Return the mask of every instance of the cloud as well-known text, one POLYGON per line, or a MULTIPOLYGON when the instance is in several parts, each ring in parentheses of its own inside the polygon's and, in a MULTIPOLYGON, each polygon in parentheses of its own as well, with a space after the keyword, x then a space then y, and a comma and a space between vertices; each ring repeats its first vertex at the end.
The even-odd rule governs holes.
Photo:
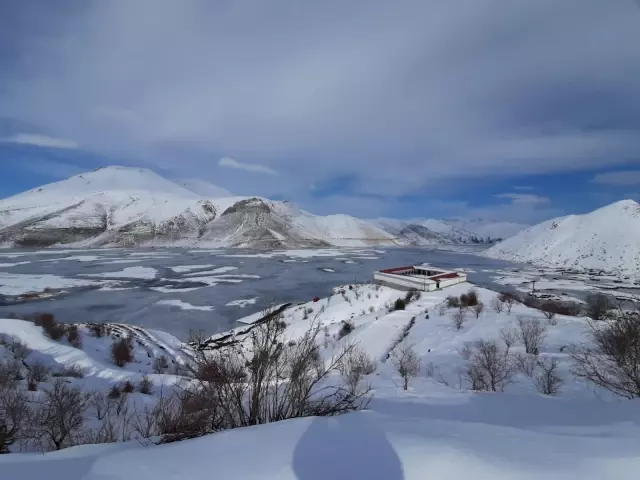
POLYGON ((274 170, 265 166, 256 164, 244 163, 228 157, 224 157, 219 160, 218 164, 219 166, 243 170, 256 173, 266 174, 273 175, 278 173, 274 170))
POLYGON ((10 137, 2 138, 1 137, 0 142, 5 143, 10 143, 24 145, 47 148, 66 149, 76 149, 80 146, 75 142, 68 140, 50 137, 45 135, 30 133, 19 133, 10 137))
POLYGON ((592 182, 604 185, 617 186, 631 186, 640 185, 640 170, 633 170, 629 171, 617 171, 598 174, 593 178, 592 182))
POLYGON ((505 199, 510 199, 513 204, 520 204, 535 205, 548 204, 552 202, 548 197, 532 194, 510 193, 503 193, 495 195, 496 198, 505 199))
POLYGON ((355 175, 352 195, 382 194, 392 198, 431 190, 447 180, 463 191, 478 181, 498 181, 535 174, 601 169, 638 161, 640 146, 640 89, 640 10, 633 1, 549 0, 499 2, 416 0, 349 2, 338 0, 310 2, 242 0, 230 2, 151 0, 77 1, 61 0, 53 7, 32 8, 15 1, 9 10, 12 28, 0 28, 3 51, 0 67, 0 105, 5 116, 22 120, 55 137, 72 138, 94 151, 188 177, 207 171, 235 193, 282 194, 294 200, 303 199, 300 186, 319 185, 336 176, 355 175), (259 175, 240 177, 231 169, 252 164, 235 161, 221 170, 210 159, 223 157, 267 164, 248 170, 256 173, 279 172, 267 182, 259 175))

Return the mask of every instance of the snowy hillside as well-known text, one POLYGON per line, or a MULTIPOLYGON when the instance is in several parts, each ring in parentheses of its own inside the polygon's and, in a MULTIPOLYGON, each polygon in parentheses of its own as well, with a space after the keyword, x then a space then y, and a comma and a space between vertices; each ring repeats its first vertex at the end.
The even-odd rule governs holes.
MULTIPOLYGON (((117 368, 108 354, 111 337, 94 338, 88 325, 81 327, 83 346, 73 348, 65 337, 57 342, 44 335, 41 328, 20 320, 0 320, 0 332, 6 340, 0 347, 0 359, 7 362, 16 354, 15 339, 31 350, 23 357, 29 379, 37 362, 44 362, 63 376, 74 364, 83 368, 84 377, 67 377, 68 385, 105 393, 129 380, 135 389, 111 400, 115 406, 110 412, 119 427, 116 440, 127 431, 131 442, 108 445, 86 445, 55 452, 0 455, 0 470, 9 478, 37 479, 61 475, 68 480, 211 478, 213 468, 219 478, 316 480, 365 478, 390 480, 478 478, 547 479, 632 479, 640 466, 640 417, 636 400, 614 400, 606 393, 571 377, 572 360, 565 346, 584 341, 585 318, 559 315, 549 322, 541 312, 516 303, 511 311, 490 309, 496 293, 476 287, 477 296, 486 308, 477 314, 468 309, 460 329, 453 323, 457 310, 444 307, 445 296, 466 294, 473 285, 463 284, 412 299, 402 311, 390 307, 406 293, 375 285, 356 285, 337 287, 333 296, 291 306, 283 311, 286 344, 293 349, 313 322, 319 323, 318 352, 325 364, 344 346, 354 344, 373 360, 375 372, 364 376, 371 383, 373 396, 367 410, 333 417, 298 418, 262 425, 229 430, 175 443, 157 445, 139 436, 146 431, 143 413, 176 381, 175 366, 189 360, 190 349, 171 336, 118 324, 110 330, 115 336, 133 335, 134 362, 117 368), (465 376, 474 342, 506 339, 511 331, 510 357, 557 365, 560 382, 554 396, 539 394, 539 368, 533 362, 531 375, 519 369, 494 392, 471 392, 465 376), (404 392, 393 354, 404 345, 412 345, 421 367, 404 392), (514 334, 522 317, 536 322, 545 329, 538 355, 526 354, 524 344, 514 334), (167 356, 170 373, 153 373, 158 355, 167 356), (152 380, 152 393, 143 394, 139 391, 143 377, 152 380), (127 402, 140 408, 120 414, 127 402)), ((212 350, 240 344, 242 349, 251 348, 246 333, 260 318, 259 314, 241 319, 242 327, 208 340, 212 350)), ((53 378, 39 383, 36 391, 26 393, 36 398, 52 386, 53 378)), ((83 425, 89 438, 91 429, 98 429, 101 421, 88 416, 83 425)), ((93 404, 85 413, 90 416, 98 413, 93 404)), ((33 451, 25 442, 25 452, 33 451)))
POLYGON ((122 167, 106 167, 34 189, 0 201, 0 245, 37 247, 65 244, 84 246, 188 245, 193 246, 222 246, 260 248, 360 245, 378 244, 391 245, 397 244, 393 236, 366 222, 347 216, 318 217, 284 203, 257 198, 225 196, 230 192, 199 180, 183 181, 181 186, 145 169, 122 167))
MULTIPOLYGON (((45 247, 55 245, 94 246, 196 246, 262 248, 284 248, 340 246, 413 245, 426 246, 483 243, 505 229, 497 224, 471 223, 469 231, 448 220, 421 220, 417 221, 387 220, 365 221, 346 215, 317 216, 305 211, 286 201, 274 201, 257 197, 236 197, 226 190, 202 180, 196 179, 173 182, 147 169, 127 167, 105 167, 31 190, 0 201, 0 246, 45 247)), ((515 229, 516 225, 508 224, 510 229, 515 229)))
POLYGON ((486 257, 518 262, 528 262, 536 264, 581 269, 594 269, 626 274, 640 272, 640 245, 637 240, 640 236, 640 205, 633 200, 624 200, 604 207, 584 215, 573 215, 549 220, 525 230, 514 236, 496 245, 483 253, 486 257))

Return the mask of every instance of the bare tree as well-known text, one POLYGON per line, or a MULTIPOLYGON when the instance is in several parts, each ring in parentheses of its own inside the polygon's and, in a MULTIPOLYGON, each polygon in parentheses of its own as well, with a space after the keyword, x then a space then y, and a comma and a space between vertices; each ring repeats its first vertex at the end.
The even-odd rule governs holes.
POLYGON ((563 383, 562 378, 557 373, 557 361, 555 358, 543 357, 537 360, 537 364, 540 369, 540 373, 535 377, 535 384, 538 391, 539 392, 546 395, 556 395, 563 383))
POLYGON ((521 353, 514 356, 514 363, 518 371, 523 374, 531 378, 534 374, 536 369, 536 356, 531 354, 523 354, 521 353))
POLYGON ((46 381, 49 376, 51 371, 43 362, 38 360, 33 363, 29 366, 29 370, 27 376, 27 381, 37 384, 46 381))
POLYGON ((345 380, 347 386, 350 391, 357 392, 360 388, 363 375, 369 375, 374 373, 376 368, 375 361, 370 357, 361 349, 356 346, 351 347, 350 345, 346 347, 350 350, 342 359, 338 367, 339 370, 345 380))
POLYGON ((114 362, 117 366, 122 367, 126 364, 133 361, 132 347, 129 341, 125 338, 122 338, 113 342, 111 348, 111 355, 114 362))
POLYGON ((500 297, 501 296, 496 295, 491 301, 491 306, 493 310, 497 313, 501 313, 504 309, 504 305, 500 297))
POLYGON ((518 331, 519 338, 524 344, 526 353, 531 354, 538 355, 543 341, 546 336, 546 328, 539 319, 532 317, 524 317, 522 316, 518 318, 519 333, 518 331))
POLYGON ((168 361, 166 356, 162 355, 161 356, 154 359, 153 365, 153 369, 154 373, 158 374, 162 374, 166 372, 169 367, 168 361))
POLYGON ((571 354, 575 362, 573 372, 574 376, 591 382, 617 395, 627 398, 633 398, 640 397, 640 316, 620 317, 615 321, 602 324, 589 323, 591 345, 574 348, 571 354))
POLYGON ((79 330, 77 325, 69 325, 67 332, 67 339, 70 345, 78 349, 82 349, 82 336, 79 330))
POLYGON ((508 354, 512 346, 517 342, 518 338, 518 333, 514 329, 509 327, 504 327, 506 328, 501 329, 500 334, 506 348, 506 353, 508 354))
POLYGON ((30 414, 30 410, 28 406, 28 399, 25 393, 16 388, 12 388, 0 387, 0 454, 5 453, 9 453, 9 448, 21 435, 24 429, 27 425, 30 414))
POLYGON ((206 343, 207 337, 203 330, 195 330, 191 329, 189 332, 187 343, 197 350, 201 350, 206 343))
POLYGON ((472 390, 487 391, 503 391, 506 385, 510 384, 513 380, 515 369, 510 357, 506 351, 500 348, 499 344, 494 341, 482 341, 476 342, 475 349, 465 373, 466 378, 470 382, 472 390))
POLYGON ((477 320, 482 312, 483 312, 484 308, 484 304, 480 301, 479 300, 476 304, 471 307, 471 309, 474 313, 476 317, 477 320))
POLYGON ((0 389, 7 389, 15 387, 18 381, 18 377, 20 376, 20 365, 18 362, 14 361, 9 362, 0 360, 0 389))
POLYGON ((452 315, 452 319, 454 326, 457 330, 461 329, 466 319, 466 311, 465 309, 461 307, 452 315))
POLYGON ((77 444, 78 437, 82 430, 84 423, 84 415, 89 405, 89 397, 82 392, 79 388, 71 386, 61 379, 56 379, 50 389, 44 390, 43 400, 37 407, 35 415, 35 424, 37 431, 37 436, 57 450, 77 444))
POLYGON ((13 338, 10 347, 10 349, 13 353, 14 358, 20 362, 24 361, 31 352, 31 350, 24 345, 18 338, 13 338))
POLYGON ((402 342, 392 351, 391 356, 397 371, 403 380, 403 389, 407 391, 410 379, 418 375, 420 368, 420 360, 418 355, 411 344, 402 342))
POLYGON ((591 294, 586 296, 586 312, 588 316, 594 320, 601 320, 613 306, 608 296, 601 294, 591 294))

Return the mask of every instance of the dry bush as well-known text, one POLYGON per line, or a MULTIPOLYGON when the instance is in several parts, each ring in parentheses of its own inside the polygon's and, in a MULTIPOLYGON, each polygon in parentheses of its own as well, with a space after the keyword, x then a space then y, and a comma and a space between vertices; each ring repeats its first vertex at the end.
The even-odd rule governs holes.
POLYGON ((519 372, 531 378, 534 374, 536 369, 536 356, 531 354, 524 354, 520 353, 515 356, 513 360, 516 367, 519 372))
POLYGON ((90 332, 91 336, 95 337, 96 338, 100 338, 107 335, 107 330, 105 325, 100 323, 94 323, 88 325, 88 328, 90 332))
POLYGON ((18 338, 13 338, 9 347, 12 352, 15 359, 21 362, 27 358, 32 351, 25 346, 18 338))
POLYGON ((535 377, 535 384, 538 392, 547 395, 556 395, 563 383, 562 378, 556 373, 557 366, 557 362, 555 358, 543 357, 537 360, 537 365, 540 369, 540 373, 535 377))
POLYGON ((420 360, 418 355, 411 344, 401 342, 391 353, 391 357, 398 373, 403 381, 403 389, 407 391, 410 379, 417 376, 420 370, 420 360))
POLYGON ((27 376, 28 382, 37 384, 42 382, 46 382, 52 370, 45 364, 43 362, 38 360, 31 364, 28 371, 27 376))
POLYGON ((66 326, 63 324, 58 324, 55 319, 54 315, 49 313, 43 313, 45 314, 40 314, 34 317, 34 323, 37 325, 42 327, 45 334, 54 340, 59 340, 63 337, 66 332, 66 326))
POLYGON ((452 320, 454 327, 458 330, 462 329, 464 323, 466 319, 466 310, 461 307, 452 315, 452 320))
POLYGON ((406 303, 404 299, 400 298, 398 298, 394 303, 390 311, 405 310, 406 306, 406 303))
POLYGON ((586 312, 588 316, 594 320, 599 320, 603 319, 606 315, 613 307, 612 302, 610 301, 608 296, 601 294, 589 294, 586 298, 586 312))
POLYGON ((128 380, 126 380, 122 385, 120 388, 120 392, 128 394, 129 393, 133 393, 135 389, 134 385, 128 380))
POLYGON ((153 364, 153 369, 154 373, 159 374, 164 374, 167 370, 169 367, 168 361, 166 356, 162 355, 159 357, 154 359, 153 364))
POLYGON ((8 388, 0 386, 0 454, 9 453, 9 448, 16 440, 20 439, 25 430, 28 426, 30 414, 27 395, 17 388, 8 388))
POLYGON ((117 399, 121 397, 121 391, 119 386, 115 385, 113 385, 109 390, 108 395, 107 393, 107 398, 113 400, 113 399, 117 399))
POLYGON ((445 301, 446 301, 446 306, 450 308, 459 308, 461 307, 460 300, 458 297, 452 296, 448 296, 445 301))
POLYGON ((338 339, 339 339, 343 338, 351 333, 355 328, 354 324, 350 321, 342 321, 341 323, 341 327, 338 333, 338 339))
POLYGON ((67 332, 67 339, 70 345, 78 349, 82 349, 82 337, 77 325, 69 325, 67 332))
POLYGON ((133 362, 132 347, 129 341, 125 338, 124 338, 114 340, 111 347, 111 355, 114 362, 118 367, 122 367, 128 363, 133 362))
POLYGON ((43 448, 52 448, 56 450, 78 444, 83 429, 85 413, 89 406, 89 396, 85 395, 79 388, 71 386, 61 379, 56 379, 51 388, 44 390, 41 402, 37 404, 34 414, 34 421, 35 439, 39 439, 43 448))
POLYGON ((19 380, 20 372, 20 364, 15 361, 6 361, 0 360, 0 390, 14 388, 17 384, 19 380))
POLYGON ((498 295, 496 295, 491 301, 491 306, 493 310, 497 313, 501 313, 504 309, 504 305, 502 301, 498 295))
POLYGON ((66 366, 60 370, 55 371, 51 373, 51 376, 58 378, 62 377, 79 378, 83 378, 85 373, 83 368, 78 365, 74 364, 69 366, 66 366))
POLYGON ((415 289, 410 289, 407 293, 405 297, 405 304, 407 304, 411 302, 412 301, 417 300, 421 298, 421 292, 415 289))
POLYGON ((461 294, 459 298, 459 302, 460 306, 465 307, 472 307, 478 304, 478 298, 476 290, 470 289, 467 293, 461 294))
POLYGON ((538 355, 543 341, 546 336, 546 328, 539 319, 532 317, 518 317, 518 323, 519 329, 518 334, 519 338, 524 344, 526 353, 531 354, 538 355))
POLYGON ((510 292, 500 292, 499 298, 508 314, 510 314, 512 308, 515 304, 520 302, 519 298, 516 293, 510 292))
POLYGON ((577 378, 589 381, 617 395, 627 398, 635 398, 640 397, 640 317, 635 316, 622 318, 600 325, 590 322, 590 345, 576 348, 570 353, 575 362, 573 373, 577 378))
POLYGON ((466 378, 470 383, 472 389, 478 391, 503 391, 505 387, 513 381, 513 377, 515 373, 515 368, 507 351, 502 349, 496 341, 478 341, 475 345, 474 351, 468 366, 464 374, 466 378))
POLYGON ((484 305, 482 302, 478 301, 476 304, 471 307, 471 309, 475 315, 476 317, 476 319, 478 319, 480 315, 484 310, 484 305))
POLYGON ((357 392, 361 384, 363 375, 370 375, 374 373, 376 369, 376 363, 366 352, 356 346, 349 348, 348 352, 341 360, 338 369, 342 375, 349 390, 353 392, 357 392))
POLYGON ((463 360, 468 361, 469 361, 473 353, 473 343, 468 341, 463 344, 463 348, 459 350, 459 354, 463 360))
POLYGON ((577 316, 581 314, 582 308, 578 303, 572 302, 565 302, 548 300, 538 304, 538 307, 549 321, 557 315, 577 316))
POLYGON ((501 329, 500 334, 502 340, 505 345, 506 349, 506 353, 508 354, 511 348, 517 341, 519 337, 517 332, 513 329, 509 327, 504 327, 506 328, 501 329))
MULTIPOLYGON (((286 324, 282 321, 282 314, 269 316, 269 320, 251 329, 246 340, 247 348, 237 344, 209 352, 198 352, 192 370, 195 378, 190 387, 181 392, 180 403, 182 410, 194 411, 188 415, 202 424, 205 431, 211 431, 266 423, 285 419, 317 415, 335 415, 363 408, 368 404, 370 388, 364 387, 355 392, 350 388, 333 382, 330 373, 338 367, 354 347, 349 346, 335 356, 325 361, 320 356, 317 340, 320 329, 319 322, 313 320, 308 331, 293 345, 288 345, 285 341, 286 324)), ((272 312, 266 311, 264 318, 272 312)))
POLYGON ((149 378, 146 375, 142 377, 142 378, 139 385, 139 392, 143 394, 147 394, 148 395, 152 393, 153 384, 149 378))

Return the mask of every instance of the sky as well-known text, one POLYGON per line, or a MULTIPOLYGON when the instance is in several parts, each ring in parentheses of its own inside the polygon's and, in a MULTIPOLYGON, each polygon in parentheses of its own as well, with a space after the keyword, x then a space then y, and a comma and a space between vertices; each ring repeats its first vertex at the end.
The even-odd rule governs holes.
POLYGON ((345 213, 367 218, 466 217, 533 223, 554 216, 585 212, 623 198, 640 199, 640 4, 635 0, 323 0, 134 0, 71 0, 15 2, 0 0, 0 198, 103 165, 146 166, 169 178, 205 180, 237 194, 289 200, 316 214, 345 213))

